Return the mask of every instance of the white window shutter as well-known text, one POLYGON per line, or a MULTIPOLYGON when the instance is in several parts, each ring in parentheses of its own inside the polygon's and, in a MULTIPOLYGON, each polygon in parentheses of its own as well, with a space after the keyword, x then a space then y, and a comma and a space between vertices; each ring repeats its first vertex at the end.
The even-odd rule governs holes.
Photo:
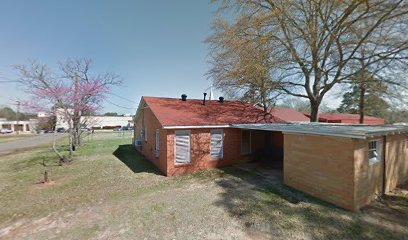
POLYGON ((191 162, 190 149, 190 131, 176 131, 175 134, 175 142, 174 140, 175 148, 175 163, 187 163, 191 162))
POLYGON ((160 149, 160 130, 158 129, 156 129, 156 138, 155 153, 156 157, 159 157, 160 149))
POLYGON ((211 130, 210 135, 211 135, 210 140, 211 144, 210 145, 210 151, 211 159, 222 159, 223 157, 223 131, 221 130, 211 130))

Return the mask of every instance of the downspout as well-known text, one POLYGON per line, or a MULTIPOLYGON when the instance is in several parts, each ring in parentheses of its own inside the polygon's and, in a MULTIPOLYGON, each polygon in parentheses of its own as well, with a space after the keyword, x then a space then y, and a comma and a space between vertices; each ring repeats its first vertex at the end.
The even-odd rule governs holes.
POLYGON ((382 184, 382 196, 385 195, 386 183, 386 176, 387 178, 386 169, 386 136, 383 136, 383 144, 382 148, 383 152, 382 157, 383 167, 382 184))

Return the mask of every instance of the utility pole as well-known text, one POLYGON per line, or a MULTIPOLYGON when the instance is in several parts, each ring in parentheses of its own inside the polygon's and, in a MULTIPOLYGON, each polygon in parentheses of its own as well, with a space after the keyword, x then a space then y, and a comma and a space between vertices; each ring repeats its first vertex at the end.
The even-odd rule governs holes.
POLYGON ((17 125, 16 123, 17 127, 17 135, 19 135, 20 131, 19 121, 20 113, 20 103, 21 105, 20 101, 16 101, 17 109, 16 115, 17 125))
POLYGON ((79 135, 78 137, 79 129, 79 121, 81 121, 77 118, 79 118, 78 99, 78 90, 79 86, 78 77, 77 73, 75 71, 74 82, 74 117, 73 121, 74 135, 74 144, 79 144, 79 135))

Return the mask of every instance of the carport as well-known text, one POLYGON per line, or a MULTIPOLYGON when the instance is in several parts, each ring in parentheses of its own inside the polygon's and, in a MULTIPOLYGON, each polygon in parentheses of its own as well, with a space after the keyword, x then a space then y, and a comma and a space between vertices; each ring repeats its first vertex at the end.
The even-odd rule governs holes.
MULTIPOLYGON (((379 126, 314 123, 313 123, 275 124, 237 124, 230 127, 254 131, 254 136, 265 137, 267 131, 273 136, 282 135, 283 154, 283 174, 284 184, 349 210, 356 210, 369 203, 378 196, 392 190, 398 185, 408 181, 408 126, 385 125, 379 126)), ((268 152, 269 145, 272 153, 277 153, 276 148, 279 140, 270 138, 272 144, 265 144, 264 152, 268 152)), ((266 154, 266 158, 276 159, 280 157, 266 154)), ((263 141, 268 142, 268 137, 263 141)))

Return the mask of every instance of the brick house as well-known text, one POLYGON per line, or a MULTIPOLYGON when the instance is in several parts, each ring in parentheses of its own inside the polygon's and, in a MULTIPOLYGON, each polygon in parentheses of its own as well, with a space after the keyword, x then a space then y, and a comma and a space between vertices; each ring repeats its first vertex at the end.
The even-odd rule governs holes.
POLYGON ((258 142, 257 138, 251 132, 230 128, 229 124, 286 122, 250 104, 237 101, 223 101, 207 100, 203 106, 203 100, 189 99, 185 101, 173 98, 142 97, 135 118, 134 138, 136 147, 144 156, 155 164, 165 175, 169 176, 209 168, 229 165, 248 160, 249 155, 256 149, 258 142))
POLYGON ((290 186, 349 210, 356 210, 370 202, 377 196, 392 190, 398 185, 408 180, 408 126, 379 126, 318 124, 302 123, 304 119, 279 115, 288 110, 275 109, 267 113, 253 105, 237 101, 208 101, 189 99, 142 97, 135 117, 134 144, 137 150, 158 167, 166 176, 170 176, 210 168, 225 166, 248 161, 264 161, 282 170, 284 183, 290 186))

